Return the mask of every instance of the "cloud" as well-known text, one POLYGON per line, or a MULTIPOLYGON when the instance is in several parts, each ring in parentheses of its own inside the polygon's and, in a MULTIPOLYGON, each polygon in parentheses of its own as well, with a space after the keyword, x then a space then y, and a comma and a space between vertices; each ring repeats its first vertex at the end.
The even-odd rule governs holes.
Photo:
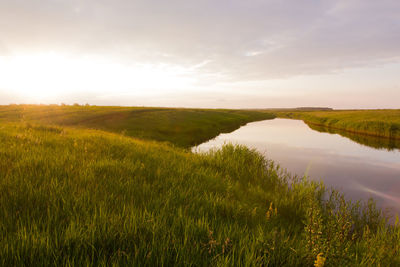
POLYGON ((0 56, 4 56, 9 55, 9 51, 8 49, 0 39, 0 56))
POLYGON ((398 62, 400 58, 400 2, 396 0, 357 0, 323 1, 305 0, 294 1, 258 0, 251 1, 235 0, 205 0, 201 1, 187 0, 160 1, 156 0, 138 0, 134 1, 122 0, 89 0, 85 1, 71 0, 8 0, 0 2, 0 28, 4 45, 12 51, 34 51, 53 50, 76 54, 100 54, 115 58, 128 64, 132 62, 177 64, 188 67, 194 66, 205 73, 218 73, 231 80, 251 80, 288 77, 297 75, 328 73, 348 68, 379 65, 389 62, 398 62))

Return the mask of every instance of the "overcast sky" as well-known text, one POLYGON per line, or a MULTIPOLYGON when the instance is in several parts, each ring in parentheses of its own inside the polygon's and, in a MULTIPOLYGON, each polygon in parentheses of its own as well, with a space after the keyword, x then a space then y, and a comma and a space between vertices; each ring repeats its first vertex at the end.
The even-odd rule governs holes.
POLYGON ((175 106, 198 107, 248 108, 310 106, 328 106, 336 108, 400 108, 400 0, 298 0, 294 1, 272 0, 42 0, 0 0, 0 104, 19 103, 86 103, 102 105, 175 106))

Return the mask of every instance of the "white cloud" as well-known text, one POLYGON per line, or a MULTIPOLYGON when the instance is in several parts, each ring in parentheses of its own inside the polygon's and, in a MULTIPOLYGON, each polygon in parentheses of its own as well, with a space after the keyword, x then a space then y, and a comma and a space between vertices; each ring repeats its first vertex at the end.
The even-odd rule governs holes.
POLYGON ((31 54, 51 51, 76 57, 100 56, 127 66, 140 64, 144 66, 178 66, 194 75, 188 87, 197 89, 226 82, 231 84, 256 80, 289 79, 305 75, 322 75, 360 67, 370 68, 400 61, 400 1, 396 0, 323 0, 319 1, 311 0, 288 1, 266 0, 245 1, 241 0, 171 0, 167 1, 147 0, 56 0, 2 0, 0 4, 0 54, 31 54))

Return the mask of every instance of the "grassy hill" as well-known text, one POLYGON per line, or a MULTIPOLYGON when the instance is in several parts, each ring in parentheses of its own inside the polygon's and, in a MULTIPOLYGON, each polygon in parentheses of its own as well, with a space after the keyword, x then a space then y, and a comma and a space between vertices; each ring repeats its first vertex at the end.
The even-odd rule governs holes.
MULTIPOLYGON (((370 202, 364 205, 348 203, 338 192, 327 192, 327 200, 322 197, 325 191, 324 185, 292 177, 272 161, 245 147, 228 145, 207 154, 195 154, 185 149, 165 143, 134 138, 120 134, 84 128, 82 122, 62 127, 51 115, 22 112, 24 118, 11 111, 2 113, 0 125, 0 266, 158 266, 162 265, 195 266, 310 266, 317 262, 319 267, 325 261, 325 266, 398 266, 400 262, 400 225, 388 226, 380 211, 370 202)), ((76 122, 80 115, 72 112, 68 115, 55 116, 74 118, 76 122)))
POLYGON ((122 107, 84 106, 62 106, 15 105, 11 106, 0 106, 0 122, 25 122, 48 125, 54 125, 84 128, 99 129, 138 138, 169 142, 182 147, 190 147, 211 139, 224 132, 230 132, 249 122, 267 119, 271 119, 275 117, 272 113, 238 110, 175 109, 167 108, 122 107))

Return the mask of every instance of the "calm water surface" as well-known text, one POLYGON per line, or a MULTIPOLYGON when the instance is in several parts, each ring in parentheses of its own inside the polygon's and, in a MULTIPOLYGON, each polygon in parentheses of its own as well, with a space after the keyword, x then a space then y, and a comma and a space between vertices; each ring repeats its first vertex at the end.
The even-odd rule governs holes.
POLYGON ((256 149, 285 168, 290 172, 302 176, 306 174, 313 180, 323 180, 327 187, 333 186, 345 193, 346 197, 355 200, 373 198, 377 201, 378 206, 389 210, 391 214, 400 213, 400 149, 389 150, 383 149, 378 149, 359 144, 337 134, 325 133, 312 130, 302 121, 285 119, 274 119, 265 121, 250 123, 231 133, 220 135, 216 138, 194 148, 194 150, 200 152, 219 147, 226 143, 242 144, 256 149))

